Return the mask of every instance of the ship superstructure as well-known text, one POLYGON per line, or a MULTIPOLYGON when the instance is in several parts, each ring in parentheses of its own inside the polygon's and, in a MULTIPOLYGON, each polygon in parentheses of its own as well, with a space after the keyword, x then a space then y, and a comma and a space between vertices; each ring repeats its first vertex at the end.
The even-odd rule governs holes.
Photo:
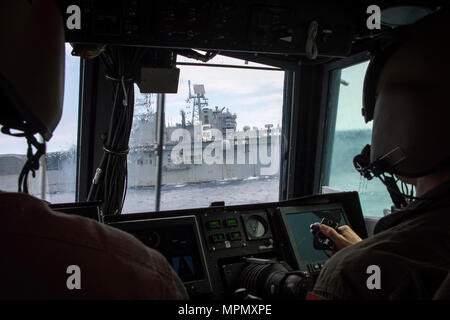
MULTIPOLYGON (((180 110, 181 122, 173 126, 166 126, 164 132, 163 165, 163 184, 181 184, 233 179, 243 179, 253 177, 278 174, 278 170, 266 173, 261 169, 271 165, 260 159, 279 155, 280 137, 280 130, 271 125, 267 125, 261 129, 245 126, 243 131, 237 131, 237 115, 224 107, 209 108, 209 101, 203 84, 193 84, 193 91, 189 80, 189 95, 185 102, 192 103, 187 110, 180 110), (210 155, 219 161, 207 161, 210 155), (211 151, 211 144, 215 144, 216 149, 211 151), (214 153, 218 151, 223 152, 222 156, 214 153), (178 137, 181 129, 183 138, 178 137), (174 153, 175 148, 183 150, 174 153), (179 138, 174 140, 174 135, 179 138)), ((128 173, 129 179, 129 186, 144 187, 155 183, 156 156, 154 138, 156 116, 152 115, 139 116, 134 126, 130 145, 128 173)))
MULTIPOLYGON (((191 85, 189 80, 189 96, 186 102, 192 104, 185 110, 180 111, 181 122, 164 127, 164 137, 162 174, 163 184, 180 184, 243 179, 261 176, 277 175, 280 145, 280 128, 267 125, 263 128, 244 126, 242 131, 237 131, 237 115, 226 108, 217 106, 210 108, 204 85, 195 83, 191 94, 191 85), (270 157, 272 162, 276 161, 275 170, 264 170, 275 164, 267 162, 270 157), (175 135, 179 139, 172 139, 175 135)), ((156 116, 152 104, 152 96, 148 94, 137 98, 136 106, 142 110, 134 115, 128 158, 128 188, 153 186, 156 181, 156 116)), ((66 152, 50 152, 46 154, 48 188, 48 192, 73 192, 75 187, 75 170, 76 148, 66 152)), ((0 160, 9 162, 8 167, 15 167, 14 173, 4 171, 3 180, 10 185, 15 185, 16 173, 23 164, 25 156, 3 155, 0 160)), ((39 179, 31 179, 30 190, 39 189, 39 179)))

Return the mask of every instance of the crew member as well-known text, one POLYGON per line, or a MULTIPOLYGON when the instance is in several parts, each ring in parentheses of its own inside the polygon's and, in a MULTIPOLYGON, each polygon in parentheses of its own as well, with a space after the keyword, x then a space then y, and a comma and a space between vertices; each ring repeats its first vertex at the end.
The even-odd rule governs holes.
MULTIPOLYGON (((54 212, 43 201, 23 193, 0 192, 0 269, 1 273, 0 290, 0 299, 187 299, 187 294, 183 283, 163 256, 154 250, 148 248, 129 234, 85 218, 54 212)), ((30 143, 35 133, 39 133, 48 140, 61 118, 64 83, 64 34, 62 17, 58 6, 51 0, 28 1, 24 0, 0 1, 0 41, 2 45, 0 52, 0 92, 1 104, 0 123, 3 132, 11 133, 10 129, 20 130, 30 143)))
POLYGON ((348 226, 339 227, 338 232, 322 224, 321 231, 334 241, 339 251, 324 265, 310 298, 333 299, 431 299, 450 298, 450 139, 449 134, 450 104, 449 100, 450 84, 448 80, 450 73, 450 33, 448 12, 441 11, 420 20, 414 24, 394 32, 391 43, 380 49, 369 65, 364 84, 364 115, 367 121, 374 120, 370 158, 371 167, 376 177, 386 173, 394 175, 399 179, 416 187, 416 195, 407 207, 380 219, 375 227, 373 236, 362 241, 348 226))

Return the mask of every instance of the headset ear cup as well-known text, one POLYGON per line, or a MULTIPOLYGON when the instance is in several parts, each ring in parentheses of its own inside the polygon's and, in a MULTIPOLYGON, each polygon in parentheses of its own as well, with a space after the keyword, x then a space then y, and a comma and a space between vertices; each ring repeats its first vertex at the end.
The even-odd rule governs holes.
POLYGON ((373 173, 370 167, 370 151, 371 147, 370 145, 366 145, 363 149, 360 154, 359 154, 354 157, 353 162, 355 169, 364 177, 370 181, 373 177, 373 173))

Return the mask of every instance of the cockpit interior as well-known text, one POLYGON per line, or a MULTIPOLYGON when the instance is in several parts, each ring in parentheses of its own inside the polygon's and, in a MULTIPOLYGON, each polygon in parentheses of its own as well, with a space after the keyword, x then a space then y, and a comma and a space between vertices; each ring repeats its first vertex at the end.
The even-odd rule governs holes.
MULTIPOLYGON (((321 233, 320 223, 335 229, 348 225, 362 240, 372 237, 377 221, 409 205, 413 198, 413 187, 378 173, 379 167, 389 162, 402 163, 401 155, 397 148, 371 167, 364 151, 376 131, 367 119, 378 119, 362 94, 375 85, 363 80, 374 55, 403 29, 426 17, 446 9, 450 1, 326 1, 234 0, 226 1, 56 0, 63 22, 65 76, 62 114, 58 125, 46 122, 48 110, 38 112, 45 128, 35 128, 42 137, 26 142, 10 135, 0 136, 0 190, 7 192, 25 192, 45 201, 52 210, 71 216, 78 216, 132 235, 145 246, 162 254, 185 286, 189 299, 201 301, 307 299, 327 261, 336 253, 336 245, 321 233)), ((28 50, 23 59, 33 55, 28 50)))

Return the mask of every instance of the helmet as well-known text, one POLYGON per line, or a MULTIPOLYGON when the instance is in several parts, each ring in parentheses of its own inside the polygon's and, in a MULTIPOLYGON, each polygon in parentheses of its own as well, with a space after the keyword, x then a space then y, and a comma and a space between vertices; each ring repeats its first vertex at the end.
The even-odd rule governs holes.
POLYGON ((64 32, 61 12, 55 1, 49 0, 34 1, 32 6, 28 0, 1 0, 0 5, 0 40, 1 44, 0 57, 0 96, 2 105, 0 113, 0 123, 3 132, 9 132, 9 128, 22 131, 29 135, 40 133, 45 140, 49 140, 61 117, 62 112, 64 85, 64 63, 65 59, 64 44, 64 32))
POLYGON ((405 177, 418 177, 427 175, 450 163, 450 141, 449 137, 450 115, 450 59, 450 30, 449 26, 450 16, 447 11, 442 10, 420 20, 414 24, 406 27, 400 27, 386 37, 369 64, 364 81, 363 104, 363 112, 366 122, 373 120, 372 144, 370 152, 370 164, 376 173, 386 172, 405 177))

